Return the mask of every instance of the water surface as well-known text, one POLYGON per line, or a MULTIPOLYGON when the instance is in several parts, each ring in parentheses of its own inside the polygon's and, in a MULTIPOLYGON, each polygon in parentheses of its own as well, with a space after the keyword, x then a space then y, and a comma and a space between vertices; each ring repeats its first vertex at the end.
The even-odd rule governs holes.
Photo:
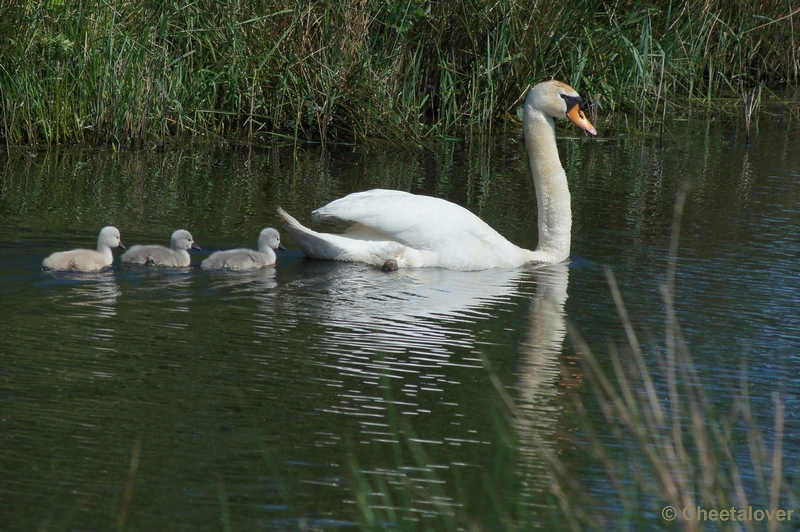
MULTIPOLYGON (((670 122, 663 139, 609 134, 599 139, 573 138, 570 129, 558 140, 573 195, 573 260, 569 266, 465 273, 434 270, 384 272, 368 266, 306 260, 287 236, 276 267, 252 273, 203 273, 197 264, 213 250, 254 245, 262 227, 278 225, 277 205, 308 223, 311 209, 353 191, 382 187, 440 196, 471 209, 515 243, 532 248, 537 240, 535 198, 520 137, 442 145, 414 151, 356 147, 332 149, 228 145, 114 153, 102 150, 13 151, 0 159, 0 471, 0 528, 7 530, 162 529, 179 530, 271 530, 356 528, 365 518, 362 494, 381 520, 400 507, 399 520, 424 520, 437 513, 464 512, 482 527, 493 528, 508 510, 523 522, 549 529, 563 520, 547 479, 545 456, 555 454, 612 509, 616 504, 601 468, 575 446, 574 396, 593 403, 564 324, 573 322, 604 364, 609 343, 625 347, 624 334, 607 288, 603 265, 614 270, 636 329, 654 346, 664 346, 664 304, 662 295, 675 196, 684 183, 690 183, 679 251, 676 306, 685 336, 714 404, 725 405, 736 395, 741 360, 746 357, 753 405, 770 427, 773 391, 781 389, 786 406, 786 476, 796 473, 800 427, 796 373, 800 333, 798 128, 774 119, 763 122, 749 148, 736 124, 723 121, 670 122), (41 260, 52 251, 94 246, 100 227, 116 224, 126 245, 168 242, 173 229, 190 229, 200 247, 189 270, 160 270, 116 263, 110 270, 93 275, 40 271, 41 260), (520 413, 513 421, 493 379, 504 385, 520 413)), ((641 503, 654 511, 665 503, 654 498, 641 503)), ((654 513, 651 525, 664 525, 654 513)))

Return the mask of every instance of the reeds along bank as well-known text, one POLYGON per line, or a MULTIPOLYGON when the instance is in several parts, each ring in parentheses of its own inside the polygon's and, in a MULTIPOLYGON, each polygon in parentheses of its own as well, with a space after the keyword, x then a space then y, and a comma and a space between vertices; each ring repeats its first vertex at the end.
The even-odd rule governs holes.
POLYGON ((753 3, 716 0, 625 2, 570 0, 472 2, 392 1, 379 2, 201 1, 189 3, 139 0, 111 4, 97 0, 25 2, 13 0, 0 6, 0 79, 1 137, 6 145, 74 143, 128 145, 163 143, 174 137, 240 135, 329 141, 373 138, 418 140, 496 131, 505 124, 517 127, 515 111, 526 91, 534 82, 556 77, 572 84, 606 115, 621 114, 650 118, 685 107, 715 105, 725 96, 737 101, 755 86, 797 86, 800 45, 795 28, 800 22, 800 8, 782 0, 753 3))

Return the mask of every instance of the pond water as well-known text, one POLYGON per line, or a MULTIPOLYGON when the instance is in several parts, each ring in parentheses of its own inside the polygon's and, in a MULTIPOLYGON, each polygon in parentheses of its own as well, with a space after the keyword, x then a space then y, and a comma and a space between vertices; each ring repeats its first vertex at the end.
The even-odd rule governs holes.
MULTIPOLYGON (((278 225, 278 205, 308 223, 311 210, 349 192, 382 187, 440 196, 469 208, 514 242, 532 249, 537 239, 535 197, 520 136, 407 150, 390 147, 316 147, 224 145, 195 145, 162 151, 48 150, 11 149, 0 161, 0 530, 302 530, 404 526, 443 514, 465 515, 479 529, 496 529, 509 519, 550 530, 567 527, 548 481, 546 456, 560 455, 562 465, 611 508, 617 507, 603 470, 574 441, 583 438, 574 421, 575 397, 582 397, 601 432, 604 423, 564 328, 572 322, 607 367, 609 345, 625 346, 624 334, 602 267, 613 269, 634 325, 645 343, 664 346, 664 283, 675 197, 684 182, 689 184, 677 268, 676 311, 710 401, 723 406, 735 399, 742 359, 746 359, 752 408, 772 427, 773 392, 780 389, 785 406, 784 466, 786 478, 798 474, 800 387, 796 378, 800 345, 800 131, 795 124, 763 118, 749 148, 736 122, 696 120, 669 122, 662 139, 602 132, 598 139, 577 138, 573 129, 560 130, 559 146, 570 181, 574 218, 571 265, 464 273, 438 270, 403 270, 389 274, 368 266, 306 260, 287 235, 276 267, 246 274, 202 272, 198 263, 213 250, 254 245, 261 228, 278 225), (117 225, 125 245, 167 243, 173 229, 189 229, 200 247, 189 270, 164 270, 120 264, 98 275, 42 272, 40 261, 52 251, 94 246, 101 226, 117 225), (519 412, 513 421, 496 383, 502 383, 519 412)), ((644 496, 649 529, 664 525, 657 511, 666 501, 644 496)))

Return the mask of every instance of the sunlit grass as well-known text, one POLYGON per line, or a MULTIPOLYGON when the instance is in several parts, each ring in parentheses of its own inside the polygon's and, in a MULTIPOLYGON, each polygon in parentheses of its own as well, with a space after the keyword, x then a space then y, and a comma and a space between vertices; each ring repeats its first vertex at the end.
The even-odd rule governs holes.
POLYGON ((735 4, 723 1, 655 2, 547 1, 533 3, 516 0, 452 3, 421 0, 326 2, 293 2, 265 0, 259 2, 134 0, 110 3, 94 0, 25 2, 14 0, 0 5, 0 103, 3 119, 0 135, 7 145, 81 143, 124 145, 160 144, 178 136, 211 137, 238 135, 319 140, 400 139, 433 139, 468 133, 487 134, 513 118, 528 86, 549 77, 565 80, 582 92, 603 117, 625 112, 647 129, 666 112, 746 101, 750 117, 757 101, 747 96, 757 90, 797 85, 800 62, 795 26, 800 15, 782 0, 735 4))

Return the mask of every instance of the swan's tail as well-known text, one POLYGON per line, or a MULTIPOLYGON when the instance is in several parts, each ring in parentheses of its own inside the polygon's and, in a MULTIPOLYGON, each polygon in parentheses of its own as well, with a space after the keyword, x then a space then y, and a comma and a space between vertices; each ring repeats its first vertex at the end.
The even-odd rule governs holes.
POLYGON ((336 238, 330 238, 338 235, 321 234, 307 228, 280 207, 278 207, 278 213, 286 230, 291 236, 294 241, 307 257, 316 259, 341 260, 341 255, 345 250, 335 242, 336 238))
POLYGON ((378 241, 358 239, 343 235, 324 233, 319 233, 305 227, 279 206, 278 213, 286 230, 297 245, 307 257, 317 259, 364 262, 370 264, 382 266, 388 258, 395 258, 402 253, 404 246, 398 242, 382 240, 378 241))

